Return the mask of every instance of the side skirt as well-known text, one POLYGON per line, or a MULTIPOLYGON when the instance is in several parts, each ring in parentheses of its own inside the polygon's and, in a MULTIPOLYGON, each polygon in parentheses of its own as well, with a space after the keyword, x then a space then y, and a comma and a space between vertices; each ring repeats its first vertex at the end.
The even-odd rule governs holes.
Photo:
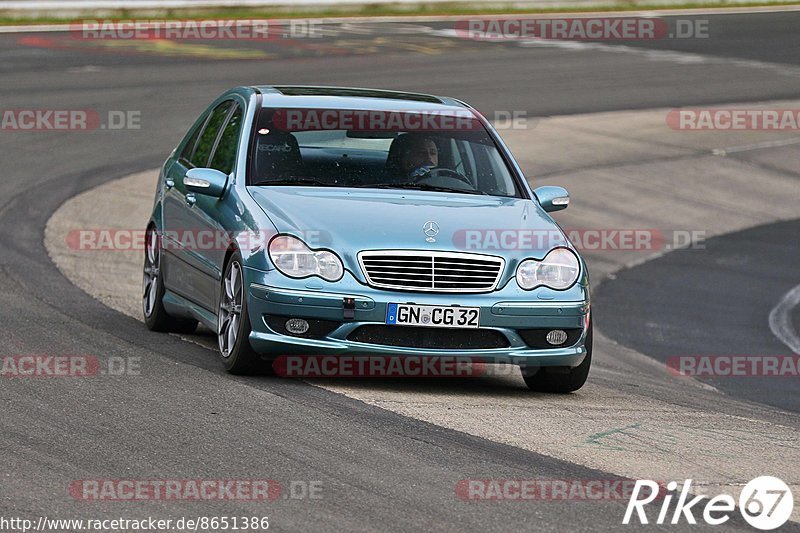
POLYGON ((217 331, 217 315, 197 304, 170 291, 166 291, 163 298, 163 304, 166 310, 169 314, 177 317, 194 318, 213 331, 217 331))

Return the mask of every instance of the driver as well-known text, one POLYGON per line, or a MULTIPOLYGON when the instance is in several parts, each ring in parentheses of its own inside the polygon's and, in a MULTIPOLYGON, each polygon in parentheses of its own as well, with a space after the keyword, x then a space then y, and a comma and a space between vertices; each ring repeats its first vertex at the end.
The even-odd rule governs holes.
POLYGON ((439 153, 437 145, 431 137, 413 135, 410 139, 400 156, 400 166, 404 173, 409 177, 417 177, 422 176, 430 172, 430 170, 438 166, 439 153))

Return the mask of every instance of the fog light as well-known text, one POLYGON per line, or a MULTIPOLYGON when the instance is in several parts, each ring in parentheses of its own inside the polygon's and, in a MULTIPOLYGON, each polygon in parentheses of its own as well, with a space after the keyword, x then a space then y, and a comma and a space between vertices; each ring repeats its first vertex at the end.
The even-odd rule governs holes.
POLYGON ((289 333, 299 335, 305 334, 309 329, 309 324, 306 320, 297 318, 293 318, 286 321, 285 326, 286 329, 289 333))
POLYGON ((567 333, 562 330, 552 330, 547 333, 546 337, 546 341, 552 345, 560 345, 566 342, 567 338, 567 333))

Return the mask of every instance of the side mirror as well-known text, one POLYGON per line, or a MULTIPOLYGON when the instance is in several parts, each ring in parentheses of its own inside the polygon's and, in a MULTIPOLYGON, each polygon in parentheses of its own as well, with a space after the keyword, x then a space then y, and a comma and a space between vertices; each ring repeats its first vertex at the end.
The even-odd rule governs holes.
POLYGON ((221 172, 210 168, 193 168, 188 171, 183 179, 183 183, 188 191, 209 196, 220 197, 223 195, 228 178, 228 176, 221 172))
POLYGON ((567 190, 561 187, 555 186, 543 186, 537 188, 533 191, 545 212, 552 212, 562 210, 566 208, 569 204, 569 194, 567 190))

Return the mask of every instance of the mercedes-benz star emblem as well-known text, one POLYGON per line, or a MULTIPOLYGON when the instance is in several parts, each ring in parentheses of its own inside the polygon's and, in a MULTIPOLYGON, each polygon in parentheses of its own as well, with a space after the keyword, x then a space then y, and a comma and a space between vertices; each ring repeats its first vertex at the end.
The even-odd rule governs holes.
POLYGON ((423 231, 426 236, 426 241, 431 243, 436 242, 434 237, 438 234, 440 230, 439 226, 436 222, 432 221, 427 221, 423 227, 423 231))

